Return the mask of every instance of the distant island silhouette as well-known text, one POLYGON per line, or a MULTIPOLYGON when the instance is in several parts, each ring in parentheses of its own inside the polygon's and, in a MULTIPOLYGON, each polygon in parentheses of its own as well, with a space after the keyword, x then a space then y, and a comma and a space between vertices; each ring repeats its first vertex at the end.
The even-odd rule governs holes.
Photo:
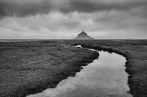
POLYGON ((87 35, 87 33, 83 30, 82 32, 78 34, 78 36, 74 39, 77 40, 93 40, 95 39, 87 35))

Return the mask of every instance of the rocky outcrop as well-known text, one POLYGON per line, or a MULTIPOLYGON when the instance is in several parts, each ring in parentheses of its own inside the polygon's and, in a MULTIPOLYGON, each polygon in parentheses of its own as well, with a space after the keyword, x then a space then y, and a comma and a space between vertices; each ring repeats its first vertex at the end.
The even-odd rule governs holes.
POLYGON ((78 36, 74 39, 77 40, 93 40, 95 39, 87 35, 87 32, 86 34, 83 30, 82 32, 78 34, 78 36))

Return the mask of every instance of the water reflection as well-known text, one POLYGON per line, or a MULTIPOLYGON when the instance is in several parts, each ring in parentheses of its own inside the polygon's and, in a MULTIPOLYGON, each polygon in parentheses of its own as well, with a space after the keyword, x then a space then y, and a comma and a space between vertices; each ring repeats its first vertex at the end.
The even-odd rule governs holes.
POLYGON ((48 89, 43 92, 39 94, 28 96, 29 97, 132 97, 131 95, 126 92, 130 90, 129 89, 127 83, 127 78, 128 76, 126 72, 125 73, 125 68, 124 66, 126 61, 124 57, 116 54, 114 53, 111 54, 106 52, 99 52, 100 54, 99 59, 95 61, 87 66, 85 66, 83 70, 81 72, 77 73, 75 77, 70 77, 67 79, 62 81, 58 84, 57 88, 53 89, 48 89))

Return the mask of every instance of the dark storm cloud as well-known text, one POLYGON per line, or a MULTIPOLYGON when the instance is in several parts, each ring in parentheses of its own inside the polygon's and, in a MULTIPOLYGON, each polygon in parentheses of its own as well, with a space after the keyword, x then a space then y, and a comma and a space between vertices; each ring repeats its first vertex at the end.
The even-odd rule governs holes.
POLYGON ((69 0, 68 4, 68 8, 67 6, 62 7, 64 8, 59 9, 64 12, 69 12, 73 11, 84 12, 88 13, 91 12, 103 11, 118 10, 123 10, 123 11, 132 9, 138 7, 142 6, 146 7, 147 5, 147 0, 124 0, 126 1, 119 0, 122 2, 120 2, 116 0, 103 0, 106 2, 102 2, 102 0, 92 0, 94 1, 90 0, 69 0), (115 1, 117 2, 114 2, 115 1))
POLYGON ((48 13, 51 9, 51 6, 49 1, 47 0, 35 0, 37 1, 33 0, 19 0, 21 1, 17 0, 0 0, 0 17, 11 16, 26 16, 38 14, 48 13))
MULTIPOLYGON (((131 9, 138 7, 143 7, 147 8, 147 0, 119 0, 121 1, 115 0, 0 0, 0 17, 11 16, 27 16, 39 14, 43 14, 48 13, 53 10, 58 10, 64 13, 67 13, 75 11, 80 12, 89 13, 101 11, 119 10, 123 10, 123 11, 131 9)), ((143 15, 145 14, 144 12, 143 15)))

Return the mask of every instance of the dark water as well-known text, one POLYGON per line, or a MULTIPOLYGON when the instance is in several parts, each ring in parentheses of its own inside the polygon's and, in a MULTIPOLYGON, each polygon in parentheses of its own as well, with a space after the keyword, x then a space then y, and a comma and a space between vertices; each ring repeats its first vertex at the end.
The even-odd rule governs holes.
POLYGON ((125 71, 125 67, 124 67, 126 60, 124 57, 114 53, 111 54, 107 52, 102 52, 104 51, 98 53, 100 53, 99 59, 95 60, 94 61, 94 62, 84 67, 84 69, 77 73, 75 77, 70 77, 60 82, 56 88, 52 89, 48 89, 39 94, 27 96, 30 97, 132 97, 132 95, 128 94, 127 91, 129 91, 129 88, 127 84, 128 75, 127 74, 125 71))

